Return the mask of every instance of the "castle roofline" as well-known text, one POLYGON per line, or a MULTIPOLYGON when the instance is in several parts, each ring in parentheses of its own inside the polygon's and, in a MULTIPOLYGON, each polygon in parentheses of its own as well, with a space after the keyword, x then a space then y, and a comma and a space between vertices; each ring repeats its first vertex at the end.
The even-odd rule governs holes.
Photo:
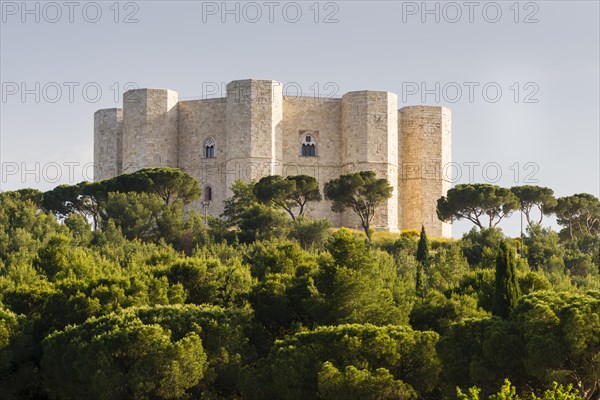
POLYGON ((96 114, 102 112, 107 112, 122 111, 122 108, 114 107, 113 108, 109 108, 99 109, 93 114, 96 114))
POLYGON ((397 95, 396 93, 388 91, 374 90, 359 90, 357 91, 351 91, 344 94, 344 95, 349 94, 356 94, 373 93, 388 93, 392 94, 397 95))
POLYGON ((409 106, 405 106, 400 108, 399 111, 405 110, 418 109, 442 109, 440 110, 451 112, 451 108, 443 106, 439 106, 421 105, 411 105, 409 106))
POLYGON ((133 91, 167 91, 176 92, 175 90, 166 88, 137 88, 135 89, 130 89, 125 92, 125 93, 133 91))

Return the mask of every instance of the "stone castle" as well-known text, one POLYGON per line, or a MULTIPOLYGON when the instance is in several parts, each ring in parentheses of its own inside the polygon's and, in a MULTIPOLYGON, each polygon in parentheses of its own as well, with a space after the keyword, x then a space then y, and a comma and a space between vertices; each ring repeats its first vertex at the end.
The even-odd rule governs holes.
MULTIPOLYGON (((375 229, 393 231, 425 228, 431 236, 451 236, 451 225, 437 220, 436 202, 449 189, 450 183, 443 179, 442 168, 451 161, 451 111, 445 107, 411 106, 398 109, 397 94, 380 91, 359 91, 347 93, 340 98, 324 98, 283 95, 281 82, 250 79, 229 82, 225 98, 179 101, 177 92, 164 89, 137 89, 126 92, 123 97, 123 108, 99 109, 94 116, 94 145, 95 179, 100 180, 148 167, 166 166, 179 168, 195 177, 201 185, 203 196, 193 206, 201 211, 217 216, 223 212, 223 202, 231 193, 229 189, 236 179, 250 180, 273 174, 286 176, 304 174, 314 176, 320 182, 321 192, 326 182, 343 174, 366 170, 375 171, 379 177, 386 178, 394 187, 393 195, 379 210, 372 225, 375 229)), ((306 214, 311 217, 328 218, 334 226, 359 227, 358 218, 351 212, 333 213, 330 202, 325 200, 309 205, 306 214)))

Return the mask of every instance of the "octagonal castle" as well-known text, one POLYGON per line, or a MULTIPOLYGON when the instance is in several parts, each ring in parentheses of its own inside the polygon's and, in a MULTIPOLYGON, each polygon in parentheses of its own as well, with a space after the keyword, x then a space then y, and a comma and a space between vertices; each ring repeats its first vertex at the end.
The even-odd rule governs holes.
MULTIPOLYGON (((393 231, 412 229, 419 230, 423 224, 430 236, 451 236, 451 225, 438 220, 436 213, 437 199, 445 194, 451 185, 443 177, 443 169, 451 160, 451 111, 445 107, 411 106, 398 109, 397 95, 389 92, 375 91, 348 92, 340 98, 321 98, 283 95, 281 82, 249 79, 229 82, 225 98, 179 101, 177 92, 164 89, 137 89, 126 92, 123 97, 123 108, 99 109, 94 116, 94 179, 99 180, 149 167, 165 166, 179 168, 195 177, 201 185, 203 197, 191 206, 218 217, 223 211, 223 201, 231 194, 230 187, 236 179, 250 180, 273 174, 286 176, 304 174, 314 176, 320 183, 321 193, 326 182, 343 174, 366 170, 375 171, 379 177, 386 178, 394 188, 393 196, 379 210, 372 225, 375 229, 393 231)), ((351 212, 335 213, 330 209, 331 202, 324 200, 309 205, 307 216, 329 219, 333 226, 360 227, 358 220, 351 212)))

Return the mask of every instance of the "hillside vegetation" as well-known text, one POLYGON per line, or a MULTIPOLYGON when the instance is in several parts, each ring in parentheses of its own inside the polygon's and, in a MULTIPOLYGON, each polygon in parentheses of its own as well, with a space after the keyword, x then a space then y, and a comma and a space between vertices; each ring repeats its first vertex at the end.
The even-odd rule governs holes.
POLYGON ((600 205, 591 194, 555 199, 545 191, 502 191, 484 186, 458 187, 439 203, 438 212, 444 220, 468 217, 462 203, 493 221, 514 210, 527 207, 529 227, 524 238, 506 238, 499 228, 480 222, 460 240, 427 238, 427 232, 373 233, 368 220, 389 189, 368 174, 346 180, 346 192, 332 184, 323 200, 310 178, 274 179, 259 184, 236 182, 221 219, 190 210, 188 205, 202 195, 195 180, 181 171, 163 168, 147 170, 105 181, 58 187, 46 193, 28 189, 0 194, 0 393, 1 399, 326 399, 597 400, 600 394, 600 205), (310 219, 303 211, 309 201, 331 201, 335 208, 363 211, 363 230, 331 229, 327 221, 310 219), (540 215, 557 214, 563 231, 557 232, 542 227, 533 215, 539 202, 540 215), (360 184, 382 189, 377 195, 362 191, 360 184))

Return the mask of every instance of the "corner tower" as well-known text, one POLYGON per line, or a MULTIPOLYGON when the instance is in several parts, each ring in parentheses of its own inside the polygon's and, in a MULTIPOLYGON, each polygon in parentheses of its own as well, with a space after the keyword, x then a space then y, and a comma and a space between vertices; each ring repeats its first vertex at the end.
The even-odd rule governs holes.
POLYGON ((400 175, 398 181, 398 185, 400 192, 400 224, 403 229, 409 229, 420 230, 422 224, 427 232, 431 236, 447 237, 451 236, 451 224, 441 222, 437 217, 436 209, 437 201, 441 196, 445 196, 450 186, 450 182, 444 178, 444 170, 451 161, 451 112, 449 108, 432 106, 411 106, 400 109, 398 122, 400 135, 399 149, 401 156, 400 175))
MULTIPOLYGON (((342 98, 342 170, 344 174, 367 170, 375 171, 379 178, 385 178, 394 186, 393 182, 397 182, 398 176, 398 126, 397 95, 389 92, 373 91, 361 91, 346 93, 342 98)), ((374 229, 398 231, 398 188, 395 187, 391 198, 379 210, 373 222, 374 229)), ((351 213, 347 213, 343 219, 345 225, 357 225, 357 221, 351 213)))
POLYGON ((118 108, 113 108, 109 109, 102 109, 95 112, 94 117, 94 180, 100 180, 114 177, 122 173, 122 150, 123 128, 123 110, 118 108))
POLYGON ((241 80, 230 82, 227 86, 225 131, 227 139, 226 170, 226 186, 228 190, 236 179, 251 180, 274 174, 281 174, 283 157, 282 134, 283 103, 282 84, 271 80, 241 80))
POLYGON ((163 89, 136 89, 125 92, 123 98, 123 173, 130 173, 143 168, 163 166, 178 167, 178 95, 175 91, 163 89))

